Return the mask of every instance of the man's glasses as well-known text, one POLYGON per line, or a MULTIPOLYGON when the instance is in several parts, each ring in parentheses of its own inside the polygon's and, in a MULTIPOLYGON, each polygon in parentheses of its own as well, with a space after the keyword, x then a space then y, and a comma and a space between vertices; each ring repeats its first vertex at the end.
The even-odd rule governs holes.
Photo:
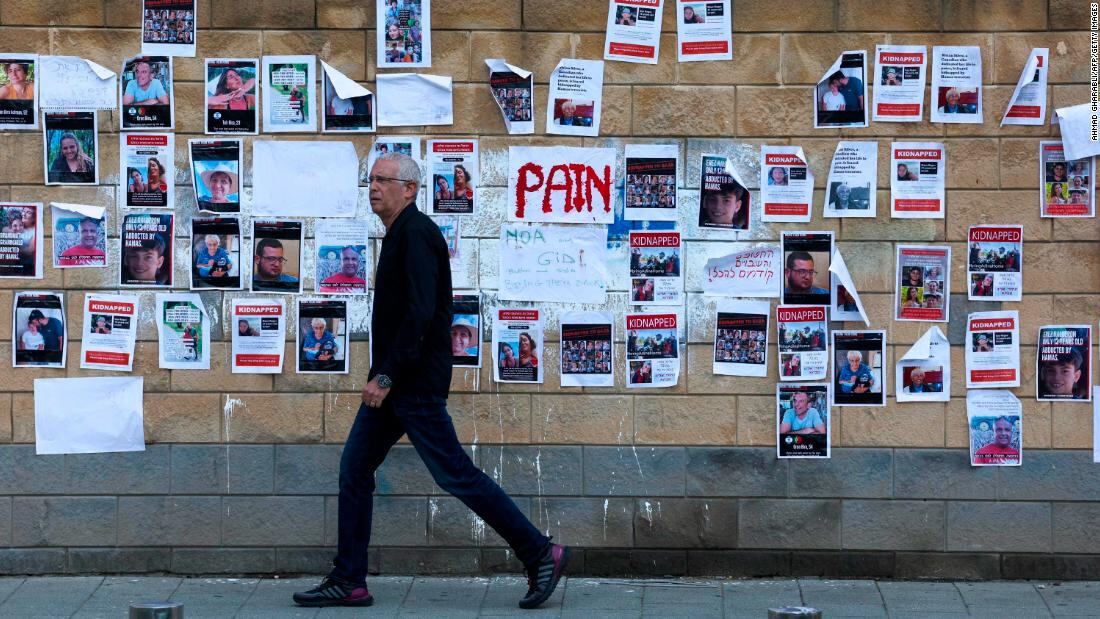
POLYGON ((259 259, 265 262, 275 264, 285 264, 288 260, 284 258, 279 256, 264 256, 259 259))
POLYGON ((818 272, 816 270, 808 269, 792 269, 792 272, 797 275, 803 277, 816 276, 818 272))
POLYGON ((404 183, 417 182, 412 180, 389 177, 377 176, 369 176, 364 179, 365 184, 369 186, 371 184, 387 182, 399 182, 404 183))

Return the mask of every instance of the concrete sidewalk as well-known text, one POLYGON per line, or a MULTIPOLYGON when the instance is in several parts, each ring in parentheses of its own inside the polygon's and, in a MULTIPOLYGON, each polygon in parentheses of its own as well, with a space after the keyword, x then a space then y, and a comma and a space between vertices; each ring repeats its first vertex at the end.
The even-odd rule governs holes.
POLYGON ((262 619, 341 617, 548 617, 603 619, 648 617, 704 619, 713 617, 766 618, 767 608, 785 605, 808 605, 822 610, 825 618, 842 617, 1027 617, 1100 616, 1100 582, 1049 583, 1012 581, 988 582, 915 582, 817 579, 721 581, 692 579, 640 580, 578 578, 564 579, 552 599, 537 611, 521 611, 515 605, 527 588, 524 580, 513 577, 480 578, 374 577, 368 583, 377 603, 369 609, 308 609, 291 605, 291 592, 312 587, 319 579, 131 577, 0 577, 0 617, 24 619, 44 617, 125 618, 130 602, 168 600, 184 602, 186 619, 236 617, 262 619))

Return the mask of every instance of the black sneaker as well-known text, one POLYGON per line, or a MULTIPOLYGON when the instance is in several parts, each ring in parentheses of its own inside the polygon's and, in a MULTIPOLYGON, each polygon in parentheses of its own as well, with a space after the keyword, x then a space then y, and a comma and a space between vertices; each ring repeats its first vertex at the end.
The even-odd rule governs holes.
POLYGON ((373 605, 373 598, 365 585, 357 585, 335 577, 328 576, 316 587, 307 591, 294 593, 293 600, 297 605, 312 607, 341 606, 355 606, 364 607, 373 605))
POLYGON ((527 567, 529 589, 526 595, 519 603, 519 608, 530 609, 538 607, 552 595, 569 561, 571 550, 565 546, 551 543, 540 559, 534 564, 527 567))

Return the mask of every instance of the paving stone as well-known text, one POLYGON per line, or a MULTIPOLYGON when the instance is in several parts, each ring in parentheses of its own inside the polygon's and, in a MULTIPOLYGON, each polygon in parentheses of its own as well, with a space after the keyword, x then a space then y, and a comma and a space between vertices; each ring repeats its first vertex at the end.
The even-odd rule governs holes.
POLYGON ((209 616, 233 616, 249 598, 258 585, 260 579, 238 578, 197 578, 195 579, 184 579, 169 600, 184 602, 186 615, 209 616))
POLYGON ((166 600, 180 585, 183 579, 176 577, 120 577, 104 577, 99 586, 80 608, 75 617, 81 618, 102 617, 123 617, 128 615, 129 604, 143 601, 166 600))
POLYGON ((28 577, 17 590, 12 593, 0 607, 0 617, 32 617, 41 614, 44 606, 48 606, 50 614, 54 616, 69 616, 76 612, 92 595, 103 581, 103 577, 95 576, 54 576, 50 577, 28 577))

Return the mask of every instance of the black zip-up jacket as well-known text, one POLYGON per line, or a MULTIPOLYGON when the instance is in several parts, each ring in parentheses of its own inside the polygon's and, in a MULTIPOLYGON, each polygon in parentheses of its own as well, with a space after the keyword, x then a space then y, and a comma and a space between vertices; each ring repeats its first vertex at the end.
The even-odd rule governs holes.
POLYGON ((376 272, 371 336, 373 362, 368 380, 380 374, 388 375, 394 382, 390 396, 411 395, 428 395, 446 398, 450 387, 452 364, 450 329, 452 318, 452 290, 448 248, 440 230, 429 217, 410 204, 395 219, 383 239, 376 272))

